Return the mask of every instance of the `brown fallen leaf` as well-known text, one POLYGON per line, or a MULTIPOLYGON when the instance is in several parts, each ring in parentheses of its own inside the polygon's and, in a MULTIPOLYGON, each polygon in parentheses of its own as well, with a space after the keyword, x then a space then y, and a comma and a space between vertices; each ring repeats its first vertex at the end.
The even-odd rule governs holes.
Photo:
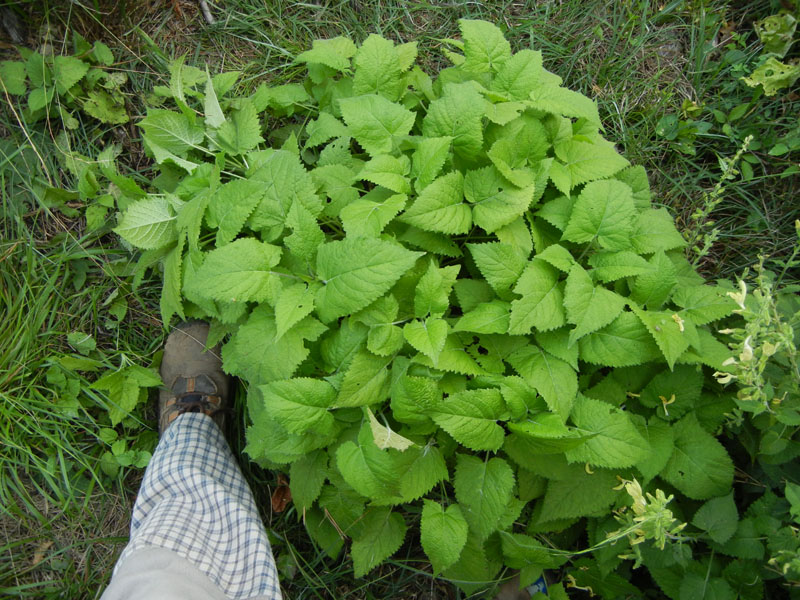
POLYGON ((53 541, 42 541, 36 548, 33 555, 31 562, 31 566, 34 567, 36 566, 44 560, 47 552, 53 545, 53 541))
POLYGON ((288 480, 283 474, 278 474, 278 485, 271 497, 272 510, 277 513, 280 513, 284 511, 292 498, 288 480))

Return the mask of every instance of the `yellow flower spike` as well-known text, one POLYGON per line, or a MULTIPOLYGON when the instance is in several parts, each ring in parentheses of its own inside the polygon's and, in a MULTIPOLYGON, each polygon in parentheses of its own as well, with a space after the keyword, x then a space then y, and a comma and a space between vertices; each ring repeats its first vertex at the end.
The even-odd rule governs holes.
POLYGON ((745 300, 747 292, 747 287, 746 283, 742 280, 739 281, 740 292, 728 292, 727 295, 733 299, 739 306, 741 310, 745 310, 745 300))
POLYGON ((742 362, 748 362, 753 359, 753 349, 750 342, 752 336, 748 336, 745 340, 743 344, 743 350, 741 354, 740 352, 739 359, 742 362))

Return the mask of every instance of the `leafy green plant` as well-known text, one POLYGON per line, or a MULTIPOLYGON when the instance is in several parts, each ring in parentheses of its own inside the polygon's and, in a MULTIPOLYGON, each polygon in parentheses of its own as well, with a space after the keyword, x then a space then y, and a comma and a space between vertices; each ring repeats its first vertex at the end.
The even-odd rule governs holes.
POLYGON ((41 53, 22 47, 17 48, 22 60, 5 60, 0 63, 0 90, 8 100, 9 96, 26 97, 27 101, 19 118, 28 124, 47 118, 58 117, 68 130, 77 130, 80 125, 73 112, 77 107, 94 119, 107 124, 123 124, 129 121, 122 88, 127 81, 127 74, 109 69, 114 63, 114 57, 109 47, 100 41, 90 45, 80 34, 73 34, 73 56, 41 53))
MULTIPOLYGON (((259 87, 251 96, 233 96, 237 73, 209 74, 176 61, 168 85, 155 91, 162 100, 140 123, 144 145, 159 167, 149 189, 119 187, 117 234, 141 252, 138 271, 153 267, 163 271, 162 318, 203 318, 212 322, 211 344, 223 341, 223 366, 248 386, 248 454, 261 465, 288 470, 295 509, 315 541, 332 558, 340 554, 348 537, 356 577, 364 575, 418 535, 433 570, 470 592, 487 588, 503 565, 523 572, 523 585, 581 552, 579 540, 588 540, 593 556, 573 559, 569 582, 609 598, 640 592, 629 580, 632 567, 642 563, 669 597, 692 597, 717 553, 747 546, 751 531, 739 525, 732 490, 735 465, 719 436, 736 400, 712 375, 732 370, 728 346, 719 341, 711 323, 730 316, 737 306, 724 289, 705 284, 684 255, 686 243, 665 209, 652 207, 646 173, 628 163, 603 136, 595 102, 561 86, 561 79, 543 69, 540 53, 525 49, 513 54, 499 29, 483 21, 461 20, 462 40, 447 40, 452 64, 433 79, 414 63, 418 48, 371 35, 359 46, 344 37, 318 41, 296 58, 309 72, 301 83, 259 87)), ((737 568, 714 569, 714 589, 737 584, 737 568)))

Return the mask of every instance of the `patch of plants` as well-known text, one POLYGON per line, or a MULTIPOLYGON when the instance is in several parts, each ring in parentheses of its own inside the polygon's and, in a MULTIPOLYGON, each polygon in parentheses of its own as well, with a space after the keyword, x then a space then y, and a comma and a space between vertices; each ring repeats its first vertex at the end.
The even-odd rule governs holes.
MULTIPOLYGON (((349 551, 356 577, 365 576, 405 544, 419 541, 431 570, 470 593, 488 589, 504 567, 520 571, 523 587, 547 569, 563 569, 563 582, 606 598, 640 596, 641 566, 669 598, 762 598, 766 579, 796 578, 798 489, 788 485, 779 467, 797 455, 796 429, 800 422, 796 385, 777 401, 776 387, 745 398, 728 387, 747 357, 730 360, 747 316, 745 295, 730 284, 708 285, 684 255, 686 243, 667 211, 652 204, 645 171, 629 164, 604 137, 596 105, 543 68, 541 53, 526 48, 513 54, 501 31, 485 21, 461 20, 462 40, 446 40, 451 65, 433 77, 415 65, 417 46, 370 35, 360 46, 343 37, 317 41, 296 59, 308 67, 301 83, 260 87, 250 96, 235 95, 238 73, 212 74, 176 61, 168 85, 155 90, 164 101, 140 122, 144 144, 159 172, 145 187, 115 173, 110 149, 103 171, 116 184, 117 234, 140 252, 139 273, 153 267, 163 272, 162 318, 201 318, 212 322, 211 344, 222 341, 223 364, 248 388, 248 453, 258 464, 288 472, 294 508, 314 541, 332 558, 349 551), (734 459, 749 479, 734 483, 734 459)), ((796 314, 783 335, 793 339, 796 314)))

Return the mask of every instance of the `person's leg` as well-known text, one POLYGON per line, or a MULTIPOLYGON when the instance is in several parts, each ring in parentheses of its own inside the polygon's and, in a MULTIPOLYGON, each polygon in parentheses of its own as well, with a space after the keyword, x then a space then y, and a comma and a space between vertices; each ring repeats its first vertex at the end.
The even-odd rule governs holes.
MULTIPOLYGON (((130 541, 117 563, 111 583, 103 596, 104 600, 143 598, 231 598, 236 600, 255 598, 281 599, 274 560, 264 526, 258 514, 252 494, 220 429, 211 417, 201 411, 182 414, 182 408, 172 423, 165 423, 166 428, 148 467, 133 510, 130 541)), ((197 405, 198 399, 188 397, 186 383, 179 381, 172 389, 180 389, 178 403, 185 399, 197 405)), ((195 391, 194 377, 200 374, 195 367, 183 375, 191 376, 188 391, 195 391)), ((202 382, 197 386, 202 390, 191 395, 203 396, 202 382)), ((202 344, 206 338, 193 332, 202 344)), ((161 375, 169 375, 168 363, 161 375)))

